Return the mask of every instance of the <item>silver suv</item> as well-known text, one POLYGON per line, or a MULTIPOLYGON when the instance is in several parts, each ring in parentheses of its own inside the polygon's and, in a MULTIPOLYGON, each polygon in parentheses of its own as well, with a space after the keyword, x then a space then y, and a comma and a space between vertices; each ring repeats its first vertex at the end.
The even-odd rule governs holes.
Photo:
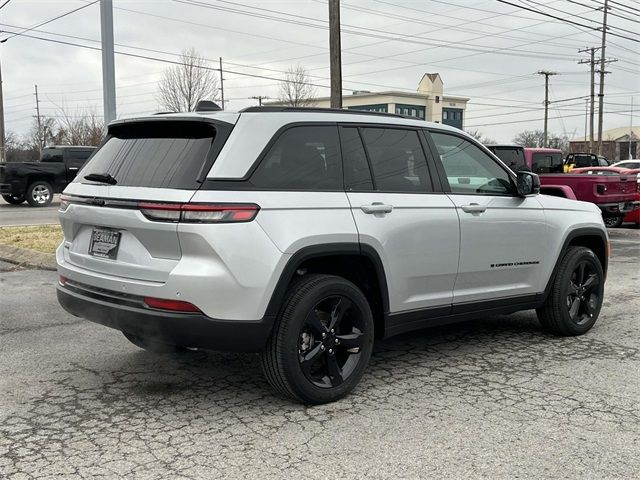
POLYGON ((106 140, 64 192, 59 213, 65 238, 57 251, 60 303, 69 313, 122 331, 132 343, 152 352, 170 352, 190 348, 260 352, 264 373, 275 390, 306 403, 327 403, 348 394, 360 380, 371 355, 374 340, 438 324, 536 308, 542 326, 559 335, 580 335, 594 326, 602 304, 609 242, 599 210, 591 204, 538 194, 538 177, 528 171, 515 174, 483 146, 458 129, 392 115, 350 111, 257 107, 236 113, 212 112, 158 115, 111 123, 106 140))

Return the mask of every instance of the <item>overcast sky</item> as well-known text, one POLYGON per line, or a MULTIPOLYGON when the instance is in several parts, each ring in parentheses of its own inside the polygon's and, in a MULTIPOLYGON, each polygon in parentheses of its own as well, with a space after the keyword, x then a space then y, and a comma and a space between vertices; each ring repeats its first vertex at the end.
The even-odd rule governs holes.
MULTIPOLYGON (((578 65, 579 49, 600 45, 600 33, 581 26, 572 25, 491 0, 341 0, 344 95, 354 90, 389 90, 414 91, 423 73, 440 72, 447 94, 470 97, 465 127, 504 143, 512 140, 515 134, 526 129, 543 129, 544 78, 534 73, 543 69, 560 73, 551 78, 551 101, 589 95, 589 65, 578 65)), ((116 51, 174 61, 182 49, 193 47, 216 66, 219 57, 223 58, 228 109, 236 110, 257 103, 248 97, 262 95, 277 97, 278 81, 290 65, 301 64, 307 69, 322 96, 329 95, 327 0, 276 1, 272 0, 114 0, 114 26, 116 51)), ((101 51, 42 40, 47 39, 99 48, 100 28, 98 2, 67 16, 13 38, 9 32, 18 32, 92 2, 85 0, 11 0, 0 12, 0 39, 10 38, 0 45, 4 93, 6 129, 22 134, 28 130, 35 114, 34 84, 39 85, 41 114, 55 116, 64 108, 72 113, 88 106, 102 114, 101 51)), ((640 118, 640 43, 631 39, 640 40, 640 0, 617 0, 610 13, 611 35, 606 56, 619 60, 607 66, 605 116, 605 129, 629 125, 632 96, 640 118)), ((157 82, 167 63, 116 54, 117 111, 119 117, 158 111, 157 82)), ((514 3, 594 27, 603 19, 598 0, 509 0, 514 3)), ((549 131, 574 137, 584 136, 584 98, 552 104, 549 131)))

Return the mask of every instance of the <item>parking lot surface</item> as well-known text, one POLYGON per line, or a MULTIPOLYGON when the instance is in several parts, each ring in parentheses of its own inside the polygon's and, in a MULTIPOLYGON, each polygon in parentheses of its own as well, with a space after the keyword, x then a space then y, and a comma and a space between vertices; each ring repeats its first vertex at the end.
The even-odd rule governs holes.
POLYGON ((55 272, 0 269, 0 478, 250 478, 544 478, 639 478, 640 472, 640 309, 640 230, 613 230, 613 250, 602 313, 593 330, 583 337, 559 338, 542 333, 533 311, 417 332, 378 343, 369 368, 356 392, 338 403, 309 408, 274 396, 261 374, 255 355, 194 352, 181 356, 159 356, 139 350, 117 332, 67 315, 55 302, 55 272))
POLYGON ((30 206, 25 202, 19 205, 12 205, 7 203, 0 196, 0 226, 29 225, 52 224, 58 223, 59 195, 55 195, 51 205, 47 207, 41 207, 35 208, 30 206))

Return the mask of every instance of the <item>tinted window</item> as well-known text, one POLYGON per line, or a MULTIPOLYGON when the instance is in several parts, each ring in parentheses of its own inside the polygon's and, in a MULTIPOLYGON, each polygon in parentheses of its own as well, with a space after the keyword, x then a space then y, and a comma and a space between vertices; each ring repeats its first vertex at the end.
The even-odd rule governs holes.
POLYGON ((497 162, 478 147, 464 138, 452 135, 432 132, 431 135, 438 151, 452 192, 471 194, 510 194, 513 190, 512 182, 507 172, 497 162))
POLYGON ((428 173, 425 156, 416 131, 411 130, 384 128, 362 128, 361 131, 369 158, 374 178, 376 189, 380 191, 399 192, 423 192, 431 189, 431 184, 428 173))
POLYGON ((532 156, 532 168, 533 172, 538 174, 549 173, 562 173, 563 170, 562 165, 562 155, 559 153, 534 153, 532 156))
POLYGON ((280 135, 260 164, 258 168, 251 178, 251 183, 258 188, 292 190, 342 190, 342 178, 338 155, 338 141, 337 126, 301 126, 288 129, 280 135))
POLYGON ((363 145, 357 128, 343 128, 341 132, 342 152, 345 181, 345 188, 349 191, 368 191, 373 190, 373 184, 369 167, 363 145))
POLYGON ((83 165, 93 152, 93 150, 67 150, 68 165, 72 167, 80 167, 83 165))
POLYGON ((510 168, 515 172, 521 170, 525 169, 527 170, 524 156, 524 152, 522 148, 516 148, 495 147, 491 149, 496 156, 501 160, 510 168))
POLYGON ((42 152, 41 162, 63 162, 63 153, 61 149, 53 148, 45 148, 42 152))
POLYGON ((215 136, 216 131, 213 125, 200 122, 171 122, 159 121, 155 122, 134 123, 114 126, 110 129, 108 139, 81 171, 76 180, 86 182, 83 178, 90 173, 109 174, 116 178, 118 186, 134 186, 185 189, 197 188, 197 180, 215 136))

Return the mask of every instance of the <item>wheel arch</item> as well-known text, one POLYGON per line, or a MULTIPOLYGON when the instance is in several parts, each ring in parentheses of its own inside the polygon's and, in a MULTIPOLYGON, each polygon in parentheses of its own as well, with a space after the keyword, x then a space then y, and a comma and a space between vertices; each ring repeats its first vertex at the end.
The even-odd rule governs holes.
POLYGON ((570 246, 581 246, 586 247, 593 251, 598 258, 602 266, 603 272, 606 280, 608 261, 608 239, 605 231, 597 228, 579 228, 569 232, 565 240, 558 256, 556 259, 552 273, 548 280, 547 284, 544 291, 544 300, 549 295, 561 261, 570 246))
POLYGON ((376 250, 371 246, 354 242, 347 243, 335 243, 306 246, 297 251, 288 261, 283 270, 272 294, 266 310, 265 316, 276 318, 289 287, 296 278, 311 273, 319 273, 337 275, 350 281, 360 288, 368 299, 374 317, 375 335, 381 339, 384 335, 384 319, 389 310, 389 298, 385 273, 382 261, 376 250))

